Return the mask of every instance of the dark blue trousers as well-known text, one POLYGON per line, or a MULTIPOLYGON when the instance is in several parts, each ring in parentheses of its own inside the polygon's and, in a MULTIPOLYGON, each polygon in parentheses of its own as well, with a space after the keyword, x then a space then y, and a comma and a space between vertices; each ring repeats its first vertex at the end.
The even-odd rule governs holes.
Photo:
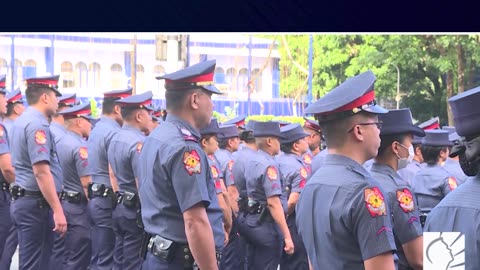
POLYGON ((90 265, 90 270, 111 270, 113 266, 113 258, 115 243, 115 235, 113 229, 112 216, 114 205, 112 198, 108 197, 94 197, 88 202, 88 207, 91 219, 91 241, 92 253, 90 265))
MULTIPOLYGON (((0 269, 10 269, 13 256, 15 254, 18 244, 18 238, 16 229, 12 221, 12 225, 10 228, 3 252, 1 255, 0 264, 0 269)), ((10 214, 9 217, 10 219, 10 214)), ((17 256, 18 258, 18 253, 17 256)))
POLYGON ((39 198, 25 196, 17 199, 11 202, 11 216, 17 231, 19 246, 19 270, 39 270, 48 269, 48 264, 52 249, 54 234, 53 229, 54 227, 51 209, 47 206, 39 207, 39 198))
POLYGON ((248 269, 277 270, 281 259, 283 243, 283 236, 277 225, 274 221, 264 221, 259 224, 258 219, 259 214, 247 214, 244 227, 241 231, 247 243, 247 252, 248 269))
POLYGON ((309 270, 308 258, 307 253, 302 240, 298 233, 295 221, 295 212, 287 218, 287 223, 292 239, 295 249, 294 254, 288 256, 283 250, 282 257, 280 265, 281 270, 309 270))
POLYGON ((2 254, 6 245, 7 240, 10 232, 10 228, 12 227, 12 223, 10 215, 10 196, 8 195, 8 191, 6 191, 0 190, 0 254, 2 254))
POLYGON ((139 253, 142 243, 143 230, 137 224, 137 209, 126 208, 123 204, 118 204, 113 213, 113 227, 115 234, 115 242, 114 265, 113 270, 140 270, 142 266, 143 257, 142 259, 139 253))
POLYGON ((3 194, 0 194, 0 218, 0 222, 2 230, 0 233, 0 246, 4 243, 3 252, 1 253, 0 264, 0 269, 11 269, 11 264, 12 258, 17 248, 18 244, 18 239, 16 230, 11 219, 10 212, 10 205, 11 197, 9 191, 0 191, 3 194), (8 227, 8 223, 10 223, 10 230, 3 230, 8 227), (4 234, 7 234, 6 241, 4 239, 4 234), (7 206, 7 202, 8 204, 8 209, 7 206))
POLYGON ((232 225, 232 229, 229 238, 229 242, 224 248, 222 252, 222 260, 219 269, 224 270, 240 270, 244 269, 245 265, 245 251, 246 247, 245 242, 243 238, 239 232, 239 223, 243 218, 243 213, 239 213, 239 217, 233 217, 232 225))

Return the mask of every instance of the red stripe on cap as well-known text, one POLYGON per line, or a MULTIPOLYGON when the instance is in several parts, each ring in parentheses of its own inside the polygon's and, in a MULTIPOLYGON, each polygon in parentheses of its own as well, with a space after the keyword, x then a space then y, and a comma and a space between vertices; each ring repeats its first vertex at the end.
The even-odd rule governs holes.
POLYGON ((59 103, 68 105, 70 104, 74 104, 76 102, 76 98, 68 98, 70 99, 66 99, 64 100, 59 102, 59 103))
POLYGON ((128 93, 116 93, 112 94, 104 94, 104 97, 112 97, 125 98, 130 96, 130 94, 128 93))
POLYGON ((0 88, 5 88, 6 86, 6 82, 0 82, 0 88))
POLYGON ((328 113, 332 113, 346 111, 351 110, 354 108, 356 108, 373 101, 375 98, 375 94, 372 88, 372 91, 370 91, 364 95, 357 99, 347 104, 328 113))
POLYGON ((204 74, 199 76, 187 78, 182 80, 170 80, 166 79, 165 82, 165 83, 169 84, 170 83, 175 83, 180 82, 185 83, 193 83, 200 82, 213 81, 214 73, 212 72, 213 73, 204 74))
POLYGON ((245 119, 242 120, 236 123, 237 127, 243 126, 245 123, 245 119))
POLYGON ((20 94, 14 96, 7 101, 9 103, 13 103, 20 100, 22 97, 21 93, 18 93, 20 94))
POLYGON ((58 83, 58 81, 54 80, 27 80, 27 84, 38 84, 53 85, 57 85, 58 83))
POLYGON ((305 121, 304 126, 304 127, 309 128, 315 131, 319 131, 321 129, 320 126, 314 124, 308 121, 305 121))
POLYGON ((141 103, 126 103, 119 101, 118 102, 120 105, 125 106, 136 106, 149 105, 153 102, 152 101, 150 98, 149 100, 147 100, 141 103))
POLYGON ((438 129, 440 128, 439 122, 435 122, 437 123, 434 123, 423 128, 423 130, 427 130, 438 129))
POLYGON ((64 119, 65 117, 68 118, 73 118, 77 117, 91 114, 91 109, 83 109, 85 110, 80 110, 75 112, 71 112, 67 114, 64 114, 64 119))

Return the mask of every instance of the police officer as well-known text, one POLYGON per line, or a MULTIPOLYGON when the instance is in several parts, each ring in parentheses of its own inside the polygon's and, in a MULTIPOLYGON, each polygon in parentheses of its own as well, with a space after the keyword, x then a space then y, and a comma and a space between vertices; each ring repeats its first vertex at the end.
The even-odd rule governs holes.
POLYGON ((122 90, 115 90, 104 93, 104 98, 102 106, 102 115, 91 132, 87 142, 87 147, 89 150, 88 162, 91 167, 92 177, 92 182, 88 191, 90 198, 88 205, 92 222, 91 232, 92 246, 92 254, 90 268, 92 270, 112 269, 113 265, 113 257, 115 242, 115 235, 113 230, 112 215, 117 199, 114 192, 117 190, 116 180, 110 172, 107 154, 109 145, 114 134, 119 131, 123 122, 121 114, 121 108, 115 101, 132 95, 132 88, 122 90))
POLYGON ((412 191, 407 182, 402 179, 396 172, 400 168, 404 168, 413 157, 413 148, 412 144, 413 134, 421 137, 425 136, 425 132, 417 126, 413 125, 411 113, 409 109, 401 109, 397 110, 391 110, 386 114, 380 114, 378 117, 383 124, 380 134, 381 142, 375 162, 371 166, 370 172, 372 176, 378 183, 387 196, 392 215, 393 230, 397 247, 398 267, 399 270, 408 270, 413 269, 418 270, 423 269, 423 243, 422 228, 420 222, 418 208, 412 191))
POLYGON ((426 135, 422 140, 422 154, 427 165, 419 171, 414 178, 412 187, 417 199, 420 212, 426 215, 432 209, 451 191, 457 187, 457 182, 454 176, 442 167, 441 165, 447 158, 449 154, 448 147, 454 144, 448 140, 448 131, 442 130, 425 130, 426 135))
POLYGON ((65 127, 64 126, 64 121, 63 117, 59 112, 72 107, 76 104, 76 94, 64 94, 58 98, 58 109, 56 114, 55 114, 51 117, 50 128, 52 133, 53 133, 55 139, 55 143, 59 141, 61 137, 65 135, 67 131, 65 127))
MULTIPOLYGON (((463 183, 467 180, 468 176, 466 175, 465 174, 461 168, 459 161, 459 157, 457 156, 452 158, 451 157, 447 157, 447 159, 442 165, 444 169, 445 169, 453 175, 457 181, 458 186, 459 185, 463 183)), ((457 132, 456 133, 455 127, 443 126, 442 128, 443 130, 447 130, 449 133, 449 139, 454 145, 457 144, 460 139, 460 137, 457 132)), ((449 152, 451 152, 451 147, 449 147, 449 152)))
MULTIPOLYGON (((237 130, 237 134, 239 134, 245 129, 246 117, 242 115, 235 117, 222 123, 223 126, 234 125, 236 126, 237 130)), ((240 142, 237 150, 241 150, 244 146, 244 142, 240 140, 240 142)))
MULTIPOLYGON (((478 258, 480 243, 480 217, 478 213, 480 212, 480 201, 478 195, 480 191, 480 122, 478 121, 480 113, 480 109, 478 105, 480 101, 480 88, 477 87, 452 97, 448 101, 451 108, 457 133, 461 136, 461 140, 459 144, 452 147, 452 151, 450 156, 458 156, 463 170, 470 178, 447 196, 429 213, 427 221, 423 231, 432 232, 462 232, 465 241, 464 252, 461 257, 464 258, 464 266, 466 270, 473 270, 480 269, 480 261, 478 258)), ((452 249, 453 255, 457 251, 452 249)), ((426 250, 428 257, 430 250, 426 250)))
POLYGON ((307 140, 311 135, 305 132, 300 124, 291 124, 281 128, 281 132, 284 138, 281 141, 281 148, 284 153, 284 155, 278 157, 277 160, 281 177, 286 194, 285 196, 288 201, 287 208, 287 223, 295 248, 294 254, 290 255, 283 253, 280 265, 280 269, 296 269, 300 270, 302 269, 309 270, 307 254, 302 241, 298 234, 295 222, 295 207, 298 201, 299 196, 310 176, 310 174, 302 158, 309 149, 309 145, 307 140))
POLYGON ((417 172, 421 170, 425 165, 421 150, 421 145, 422 137, 421 137, 414 135, 412 140, 412 144, 414 151, 414 156, 412 161, 408 163, 406 167, 398 170, 397 172, 401 178, 407 182, 411 187, 413 183, 413 179, 417 173, 417 172))
POLYGON ((25 107, 23 103, 22 95, 21 91, 18 89, 12 91, 7 94, 6 93, 7 103, 7 111, 6 111, 4 119, 3 118, 3 123, 7 131, 7 132, 11 132, 11 128, 13 124, 14 121, 24 112, 25 108, 25 107))
POLYGON ((151 235, 147 247, 147 254, 142 269, 191 269, 194 262, 201 269, 218 269, 217 264, 220 260, 225 237, 223 232, 222 215, 215 192, 215 186, 211 179, 211 174, 206 156, 198 143, 200 138, 199 130, 207 126, 211 121, 213 106, 211 99, 212 94, 222 93, 212 85, 216 61, 209 60, 158 78, 165 80, 166 95, 165 95, 168 113, 165 121, 146 138, 140 156, 140 169, 139 194, 141 202, 142 218, 146 232, 151 235))
MULTIPOLYGON (((11 160, 8 132, 4 125, 0 121, 0 183, 1 187, 0 196, 0 254, 2 254, 7 240, 12 227, 12 224, 10 216, 10 197, 8 193, 10 184, 15 181, 15 175, 11 160)), ((2 75, 0 78, 0 115, 6 113, 7 109, 7 104, 5 86, 6 75, 2 75)))
POLYGON ((140 269, 142 264, 142 259, 137 251, 141 249, 143 230, 141 225, 140 206, 140 202, 138 194, 139 161, 139 157, 145 138, 145 134, 150 133, 152 126, 151 124, 150 105, 152 101, 152 91, 143 93, 125 98, 114 102, 121 106, 121 113, 124 121, 121 129, 113 135, 108 148, 108 159, 118 183, 118 204, 113 212, 113 227, 116 239, 115 242, 114 265, 113 269, 121 269, 125 270, 140 269))
POLYGON ((17 230, 19 245, 19 255, 20 269, 46 269, 51 252, 53 239, 52 227, 54 232, 64 235, 67 229, 67 222, 60 202, 59 195, 62 190, 61 170, 53 137, 49 128, 48 117, 54 114, 57 109, 57 98, 60 94, 57 89, 59 75, 51 77, 30 78, 26 80, 27 84, 26 96, 29 106, 26 110, 15 122, 12 128, 11 141, 11 148, 17 150, 12 153, 12 161, 16 171, 15 185, 11 188, 13 200, 11 204, 11 215, 17 230), (53 219, 54 224, 52 224, 52 211, 53 219))
POLYGON ((305 117, 304 116, 305 123, 304 121, 303 127, 304 131, 309 134, 307 141, 309 146, 309 150, 304 154, 303 158, 304 162, 307 166, 307 170, 311 173, 311 167, 312 159, 323 150, 322 135, 320 126, 314 121, 305 117))
POLYGON ((305 113, 314 114, 324 133, 329 153, 325 158, 323 165, 314 173, 305 186, 296 207, 296 222, 299 233, 305 245, 313 269, 371 269, 393 270, 395 266, 392 252, 396 251, 387 198, 370 174, 361 164, 376 156, 380 142, 379 136, 381 124, 378 120, 377 114, 386 113, 385 109, 376 104, 374 90, 375 76, 370 70, 349 79, 305 109, 305 113))
POLYGON ((62 205, 69 225, 65 237, 61 239, 56 239, 55 246, 59 246, 61 241, 63 252, 63 261, 58 262, 60 265, 51 265, 50 269, 87 269, 90 263, 91 253, 90 220, 87 205, 88 186, 91 182, 91 173, 88 161, 88 156, 89 152, 85 138, 88 137, 91 130, 91 117, 90 102, 72 107, 68 107, 59 113, 63 118, 66 133, 62 137, 58 138, 57 146, 59 158, 63 173, 64 192, 62 195, 62 205))
POLYGON ((294 245, 286 222, 284 210, 280 198, 282 194, 282 184, 277 164, 273 157, 280 152, 280 141, 283 137, 280 132, 280 126, 278 122, 255 122, 253 133, 258 150, 256 154, 251 156, 249 161, 246 166, 245 176, 247 188, 248 202, 248 213, 244 222, 249 226, 245 227, 244 235, 247 241, 247 253, 249 269, 277 269, 280 262, 283 247, 282 242, 284 242, 284 249, 287 254, 293 254, 294 250, 294 245))

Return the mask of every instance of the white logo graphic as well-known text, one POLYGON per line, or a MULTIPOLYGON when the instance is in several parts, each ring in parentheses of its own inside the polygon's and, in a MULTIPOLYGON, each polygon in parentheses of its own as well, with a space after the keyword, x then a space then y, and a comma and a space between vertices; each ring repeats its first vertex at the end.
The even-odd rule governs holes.
POLYGON ((460 232, 423 232, 423 239, 424 243, 423 252, 423 258, 424 270, 446 270, 450 269, 461 270, 465 270, 465 235, 460 232))

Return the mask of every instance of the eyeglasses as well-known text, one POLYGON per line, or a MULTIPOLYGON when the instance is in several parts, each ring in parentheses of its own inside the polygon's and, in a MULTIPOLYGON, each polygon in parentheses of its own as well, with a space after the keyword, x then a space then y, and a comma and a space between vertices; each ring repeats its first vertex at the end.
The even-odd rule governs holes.
POLYGON ((358 123, 349 130, 348 133, 352 132, 356 125, 376 125, 379 130, 382 128, 383 124, 382 120, 377 122, 363 123, 358 123))

